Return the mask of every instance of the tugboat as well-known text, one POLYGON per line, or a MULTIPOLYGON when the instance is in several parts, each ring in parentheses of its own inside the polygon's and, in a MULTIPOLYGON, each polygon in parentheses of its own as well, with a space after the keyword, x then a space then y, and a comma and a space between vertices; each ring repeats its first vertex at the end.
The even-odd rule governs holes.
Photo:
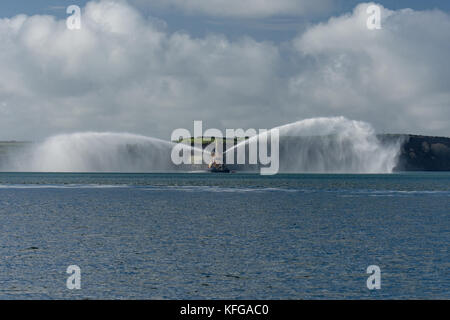
POLYGON ((218 151, 218 142, 216 139, 216 146, 215 150, 211 153, 212 159, 211 157, 211 161, 208 166, 209 172, 216 173, 229 173, 230 171, 228 167, 223 163, 221 154, 216 152, 217 149, 218 151))
POLYGON ((223 164, 217 163, 214 161, 212 161, 208 166, 210 172, 215 173, 228 173, 231 171, 223 164))

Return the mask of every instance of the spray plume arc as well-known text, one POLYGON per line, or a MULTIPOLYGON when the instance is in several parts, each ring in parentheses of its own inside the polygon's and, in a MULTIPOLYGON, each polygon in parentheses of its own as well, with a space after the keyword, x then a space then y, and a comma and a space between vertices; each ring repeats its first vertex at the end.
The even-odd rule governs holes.
MULTIPOLYGON (((380 142, 370 124, 360 121, 349 120, 343 117, 333 117, 331 118, 314 118, 302 120, 277 127, 280 135, 279 152, 280 172, 306 173, 310 172, 323 173, 390 173, 396 165, 402 141, 380 142)), ((52 136, 39 143, 32 144, 8 156, 0 168, 3 171, 42 172, 175 172, 181 169, 171 162, 171 152, 176 143, 149 137, 126 133, 111 133, 84 132, 52 136)), ((224 152, 224 156, 233 149, 248 148, 257 143, 261 137, 257 135, 239 143, 224 152)), ((194 147, 186 146, 186 152, 191 152, 194 147)), ((246 170, 245 164, 239 169, 246 170)), ((185 166, 184 171, 188 170, 185 166)))

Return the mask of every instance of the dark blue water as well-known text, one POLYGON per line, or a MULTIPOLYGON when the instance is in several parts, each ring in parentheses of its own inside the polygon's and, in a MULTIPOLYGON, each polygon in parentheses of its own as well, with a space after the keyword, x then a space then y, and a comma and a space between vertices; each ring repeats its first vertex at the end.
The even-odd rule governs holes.
POLYGON ((0 299, 59 298, 227 299, 414 298, 450 298, 449 248, 450 232, 450 173, 425 173, 381 175, 280 175, 272 177, 238 174, 50 174, 1 173, 0 178, 0 299), (81 269, 81 290, 69 290, 66 286, 68 265, 78 265, 81 269), (381 269, 381 289, 370 291, 366 285, 368 265, 378 265, 381 269))

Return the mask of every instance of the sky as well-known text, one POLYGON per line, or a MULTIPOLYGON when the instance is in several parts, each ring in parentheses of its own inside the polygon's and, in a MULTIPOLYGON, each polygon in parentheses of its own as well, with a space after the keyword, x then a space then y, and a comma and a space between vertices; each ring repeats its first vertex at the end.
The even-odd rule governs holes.
POLYGON ((370 122, 378 133, 405 133, 450 136, 450 1, 393 1, 365 2, 337 0, 98 0, 92 1, 58 0, 1 0, 0 8, 0 140, 39 140, 55 134, 88 131, 130 132, 168 140, 173 130, 179 128, 193 129, 193 120, 202 120, 206 128, 269 128, 306 118, 339 116, 370 122), (82 8, 81 30, 68 30, 66 8, 74 4, 82 8), (371 30, 367 28, 367 6, 377 4, 381 11, 381 29, 371 30))

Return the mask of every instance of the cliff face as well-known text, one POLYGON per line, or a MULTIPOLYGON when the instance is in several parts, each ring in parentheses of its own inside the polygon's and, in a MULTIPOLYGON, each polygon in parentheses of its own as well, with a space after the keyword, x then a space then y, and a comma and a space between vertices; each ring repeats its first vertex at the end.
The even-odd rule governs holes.
POLYGON ((402 138, 404 142, 403 142, 397 166, 396 166, 395 171, 450 171, 450 138, 413 135, 379 135, 380 140, 385 141, 392 139, 402 138))

